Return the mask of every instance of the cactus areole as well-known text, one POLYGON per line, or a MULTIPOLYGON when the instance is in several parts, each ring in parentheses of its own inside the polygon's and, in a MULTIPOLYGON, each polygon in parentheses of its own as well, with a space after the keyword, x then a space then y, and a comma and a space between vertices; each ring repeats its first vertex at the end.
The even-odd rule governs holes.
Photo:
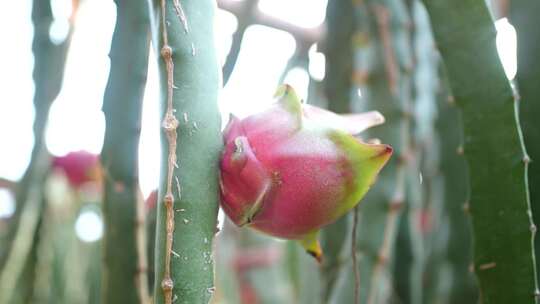
POLYGON ((239 226, 248 226, 264 233, 280 238, 298 240, 308 252, 320 260, 322 254, 317 238, 318 231, 324 226, 333 222, 357 205, 373 183, 377 175, 392 154, 392 147, 381 144, 367 144, 352 136, 367 128, 382 123, 385 119, 377 112, 341 116, 319 108, 303 104, 289 85, 282 85, 277 92, 278 101, 269 109, 241 120, 232 115, 224 133, 225 149, 222 155, 220 167, 221 205, 226 214, 239 226))

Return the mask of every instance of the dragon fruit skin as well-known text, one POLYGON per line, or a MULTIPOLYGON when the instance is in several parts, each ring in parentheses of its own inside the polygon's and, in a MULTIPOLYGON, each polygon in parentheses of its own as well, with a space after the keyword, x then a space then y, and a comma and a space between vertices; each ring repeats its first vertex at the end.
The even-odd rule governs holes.
POLYGON ((73 151, 64 156, 57 156, 52 159, 52 167, 62 171, 66 176, 71 186, 75 188, 79 188, 85 183, 94 181, 95 182, 99 181, 101 175, 99 159, 99 155, 84 151, 73 151))
POLYGON ((383 122, 380 114, 373 112, 369 115, 362 114, 343 118, 325 110, 302 104, 290 86, 286 85, 281 88, 281 100, 269 109, 241 120, 232 116, 224 132, 225 148, 221 161, 221 205, 227 215, 239 226, 247 225, 257 230, 280 238, 300 240, 309 252, 319 258, 321 254, 317 241, 317 233, 320 228, 335 221, 356 205, 365 194, 392 153, 392 149, 386 145, 365 144, 343 130, 361 131, 350 124, 361 125, 365 128, 383 122))

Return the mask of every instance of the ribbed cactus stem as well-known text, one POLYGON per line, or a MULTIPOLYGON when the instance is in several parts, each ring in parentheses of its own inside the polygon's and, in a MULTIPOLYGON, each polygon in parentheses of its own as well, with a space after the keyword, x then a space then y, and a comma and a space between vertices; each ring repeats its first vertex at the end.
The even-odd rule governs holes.
MULTIPOLYGON (((355 86, 361 92, 357 103, 353 103, 352 108, 357 111, 379 110, 386 118, 385 124, 369 131, 365 138, 379 138, 392 145, 396 152, 379 176, 377 181, 360 204, 359 210, 357 242, 358 268, 360 276, 359 303, 381 303, 389 300, 391 295, 391 283, 390 270, 393 260, 393 251, 402 207, 405 201, 406 172, 409 155, 410 93, 411 89, 409 71, 411 67, 410 54, 406 32, 401 31, 406 10, 401 1, 355 1, 352 8, 354 17, 353 33, 351 42, 354 48, 354 63, 351 78, 355 86)), ((339 275, 330 296, 330 303, 351 303, 355 301, 354 290, 355 272, 352 268, 351 254, 347 250, 347 256, 343 255, 343 263, 349 263, 339 275)))
MULTIPOLYGON (((355 26, 355 19, 352 1, 328 1, 326 13, 327 37, 324 44, 324 52, 326 59, 326 69, 323 85, 328 109, 337 113, 350 113, 351 105, 353 90, 352 76, 353 58, 352 38, 355 26)), ((322 287, 322 295, 323 301, 328 301, 337 280, 341 274, 343 257, 343 249, 347 240, 347 235, 350 228, 350 216, 345 216, 321 231, 321 243, 324 255, 321 271, 324 283, 322 287)), ((349 255, 348 251, 345 256, 349 255)))
POLYGON ((150 35, 148 8, 146 1, 140 0, 127 2, 120 0, 116 0, 117 16, 115 31, 113 36, 110 54, 111 64, 110 74, 104 97, 103 110, 106 122, 105 140, 101 156, 104 174, 104 190, 103 211, 105 223, 104 247, 103 296, 102 303, 147 303, 149 299, 147 277, 147 261, 145 247, 144 214, 142 208, 143 203, 138 185, 138 148, 140 132, 142 103, 146 81, 148 62, 150 35), (125 54, 129 49, 129 57, 125 54))
POLYGON ((496 33, 493 21, 484 2, 472 0, 454 1, 440 1, 424 0, 432 23, 435 38, 447 70, 449 82, 457 105, 461 108, 463 115, 465 138, 463 151, 470 170, 471 194, 468 206, 472 217, 474 240, 474 270, 478 278, 483 303, 535 303, 535 297, 540 296, 537 285, 533 241, 536 227, 532 221, 528 192, 527 167, 530 160, 525 151, 517 114, 517 103, 498 57, 495 40, 496 33))
POLYGON ((153 30, 153 39, 160 55, 159 65, 161 76, 163 115, 161 182, 159 192, 156 235, 155 274, 155 303, 208 303, 214 290, 213 273, 212 243, 216 227, 218 204, 218 162, 222 144, 220 133, 221 124, 217 103, 217 93, 220 86, 220 79, 213 37, 213 21, 215 2, 208 0, 177 0, 173 1, 157 0, 152 4, 153 30))
MULTIPOLYGON (((433 265, 432 269, 428 270, 428 258, 439 259, 441 249, 435 254, 435 241, 438 236, 435 225, 439 224, 442 211, 441 186, 441 181, 438 175, 438 166, 439 150, 438 141, 434 133, 434 124, 436 113, 437 66, 438 64, 428 17, 424 7, 420 1, 413 1, 408 4, 414 29, 411 39, 414 50, 415 65, 414 74, 414 105, 411 110, 414 114, 414 127, 413 138, 414 156, 409 167, 408 182, 410 195, 408 213, 408 231, 412 256, 410 274, 407 280, 410 286, 410 296, 407 300, 413 303, 422 303, 431 301, 428 295, 436 292, 439 266, 436 260, 431 261, 433 265), (429 280, 423 279, 428 275, 433 275, 429 280), (434 286, 428 290, 426 286, 434 286)), ((396 255, 400 256, 401 252, 397 251, 396 255)))
MULTIPOLYGON (((391 196, 387 198, 388 209, 386 219, 383 225, 383 232, 380 245, 370 278, 368 295, 366 303, 377 303, 389 298, 388 290, 381 293, 381 280, 390 267, 393 256, 393 247, 395 242, 401 207, 407 201, 406 192, 407 176, 411 160, 414 156, 410 144, 410 128, 412 107, 411 98, 412 81, 410 73, 412 63, 409 34, 407 29, 408 19, 408 13, 404 2, 397 0, 393 0, 380 3, 371 3, 371 8, 374 14, 376 29, 382 53, 381 58, 384 68, 384 77, 387 93, 395 105, 388 105, 387 111, 395 106, 393 110, 401 114, 397 122, 400 126, 393 126, 399 134, 391 143, 398 152, 392 179, 395 184, 391 196)), ((380 100, 374 96, 370 106, 375 107, 380 100)), ((390 278, 386 278, 386 284, 390 284, 390 278)))
MULTIPOLYGON (((528 153, 533 161, 530 163, 528 172, 530 188, 530 194, 533 216, 533 218, 536 223, 540 222, 540 187, 536 186, 540 184, 540 129, 538 121, 538 117, 540 117, 540 88, 538 84, 540 80, 540 59, 537 57, 540 52, 540 24, 537 13, 540 9, 540 2, 536 1, 520 0, 514 0, 510 2, 510 20, 515 27, 517 34, 517 51, 518 67, 516 76, 517 86, 519 90, 520 100, 520 114, 524 138, 528 153)), ((540 255, 540 238, 535 238, 535 249, 537 259, 540 255)))
POLYGON ((470 214, 466 209, 468 196, 470 191, 469 184, 469 177, 467 165, 461 149, 463 142, 463 122, 460 110, 456 105, 444 77, 440 77, 438 105, 439 113, 437 124, 437 130, 441 140, 441 154, 440 169, 444 179, 443 190, 445 209, 448 221, 448 235, 446 259, 452 279, 450 283, 448 296, 450 303, 478 303, 478 288, 473 274, 469 268, 472 261, 472 232, 470 214))

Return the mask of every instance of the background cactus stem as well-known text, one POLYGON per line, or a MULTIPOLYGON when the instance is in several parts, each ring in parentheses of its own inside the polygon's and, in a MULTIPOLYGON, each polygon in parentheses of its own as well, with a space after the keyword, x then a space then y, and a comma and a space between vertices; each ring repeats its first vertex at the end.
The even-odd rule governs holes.
POLYGON ((104 250, 102 280, 102 303, 149 303, 145 227, 145 219, 141 194, 139 188, 138 157, 142 104, 147 75, 150 37, 148 6, 145 0, 128 1, 116 0, 117 18, 109 55, 111 62, 109 77, 104 96, 103 107, 106 123, 105 139, 101 155, 101 161, 104 171, 103 213, 105 225, 105 233, 103 241, 104 250), (130 56, 125 55, 126 48, 130 50, 130 56))
POLYGON ((360 300, 360 272, 358 268, 357 245, 356 247, 357 239, 358 215, 358 211, 359 207, 357 205, 352 212, 353 214, 353 221, 351 239, 351 248, 352 262, 354 273, 354 278, 355 282, 354 289, 354 304, 358 304, 360 300))

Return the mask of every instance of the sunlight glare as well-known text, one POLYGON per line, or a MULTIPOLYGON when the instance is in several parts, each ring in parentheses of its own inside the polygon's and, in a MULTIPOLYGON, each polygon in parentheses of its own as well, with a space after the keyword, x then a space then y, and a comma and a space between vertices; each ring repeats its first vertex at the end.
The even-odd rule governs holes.
POLYGON ((309 75, 304 69, 297 67, 289 71, 284 81, 286 83, 292 86, 295 90, 299 98, 305 101, 308 95, 309 75))
POLYGON ((507 78, 510 80, 514 79, 517 71, 517 37, 515 29, 510 23, 507 18, 501 18, 495 22, 495 24, 497 31, 496 43, 499 56, 505 71, 507 78))
POLYGON ((215 35, 215 43, 217 50, 217 54, 219 62, 221 66, 224 64, 226 57, 231 47, 232 41, 232 35, 236 30, 238 25, 237 18, 233 14, 219 8, 216 12, 216 16, 214 25, 215 35))
POLYGON ((52 106, 49 117, 49 123, 46 133, 47 146, 53 155, 64 155, 71 151, 84 150, 97 154, 101 150, 105 127, 104 118, 101 108, 110 65, 108 55, 116 14, 114 3, 106 0, 95 0, 82 3, 77 14, 76 28, 73 35, 69 53, 67 57, 65 75, 62 90, 52 106), (95 23, 95 16, 100 16, 100 22, 95 23))
POLYGON ((142 126, 139 144, 139 181, 142 194, 144 198, 147 198, 153 190, 157 189, 160 176, 160 161, 161 157, 160 152, 160 104, 159 81, 157 62, 154 51, 151 47, 150 51, 148 72, 147 81, 143 103, 142 122, 142 126))
POLYGON ((2 107, 0 111, 0 161, 0 176, 15 181, 21 178, 29 162, 33 143, 32 125, 34 118, 33 98, 34 88, 32 77, 33 58, 32 51, 32 39, 33 27, 31 21, 31 0, 22 0, 17 2, 5 1, 0 1, 0 26, 4 43, 0 45, 2 56, 0 56, 0 66, 3 70, 0 74, 0 81, 3 85, 0 91, 0 103, 2 107))
POLYGON ((279 18, 296 25, 307 28, 310 28, 318 26, 323 23, 326 11, 327 0, 296 0, 292 1, 288 0, 260 0, 258 7, 261 11, 274 17, 279 18))
POLYGON ((15 211, 15 199, 12 192, 7 189, 1 189, 0 187, 0 219, 4 218, 8 218, 12 216, 15 211))
POLYGON ((88 209, 82 211, 77 218, 75 225, 75 229, 77 237, 82 241, 87 243, 94 242, 102 238, 103 232, 103 222, 101 216, 97 212, 93 210, 88 209))
POLYGON ((49 29, 49 33, 50 39, 54 44, 58 45, 65 41, 68 36, 69 32, 69 19, 72 13, 72 9, 73 9, 71 0, 51 0, 51 9, 54 19, 49 29))
POLYGON ((309 73, 314 80, 319 81, 323 80, 324 79, 325 71, 325 66, 326 62, 325 57, 323 53, 317 51, 317 45, 314 45, 310 48, 309 53, 309 73))
POLYGON ((230 112, 241 118, 257 112, 274 101, 272 97, 277 87, 279 78, 288 60, 293 54, 295 47, 295 42, 292 36, 287 33, 262 26, 250 26, 245 33, 244 42, 235 68, 227 85, 222 91, 220 95, 220 107, 222 114, 224 124, 226 124, 230 112))

